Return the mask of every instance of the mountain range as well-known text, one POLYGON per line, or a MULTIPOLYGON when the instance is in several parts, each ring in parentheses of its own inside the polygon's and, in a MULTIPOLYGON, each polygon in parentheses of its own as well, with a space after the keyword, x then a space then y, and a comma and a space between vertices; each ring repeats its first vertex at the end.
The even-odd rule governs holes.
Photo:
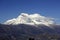
POLYGON ((47 27, 49 26, 41 25, 37 25, 38 27, 32 25, 22 24, 14 25, 10 25, 0 24, 0 40, 32 40, 32 39, 37 40, 60 40, 60 26, 58 25, 52 25, 50 26, 54 28, 47 27), (29 39, 30 37, 31 39, 29 39))
POLYGON ((33 14, 21 13, 18 17, 10 19, 11 20, 8 20, 5 22, 1 24, 0 25, 0 40, 60 40, 60 25, 56 24, 54 20, 54 18, 46 17, 36 13, 37 14, 33 14))

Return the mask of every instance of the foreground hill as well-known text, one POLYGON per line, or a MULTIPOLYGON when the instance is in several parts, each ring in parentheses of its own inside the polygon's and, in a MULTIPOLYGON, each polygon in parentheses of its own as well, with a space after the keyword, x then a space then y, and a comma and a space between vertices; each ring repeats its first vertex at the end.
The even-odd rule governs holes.
POLYGON ((0 24, 0 40, 60 40, 60 26, 56 25, 51 25, 50 27, 43 25, 38 25, 36 26, 23 24, 15 25, 8 25, 0 24))

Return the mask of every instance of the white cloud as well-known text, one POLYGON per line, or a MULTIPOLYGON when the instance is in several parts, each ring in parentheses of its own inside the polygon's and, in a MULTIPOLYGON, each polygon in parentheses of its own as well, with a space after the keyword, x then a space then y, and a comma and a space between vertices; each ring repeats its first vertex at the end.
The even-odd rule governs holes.
POLYGON ((44 16, 42 16, 39 14, 38 13, 34 14, 21 13, 17 18, 14 18, 10 20, 8 20, 5 22, 3 23, 5 24, 9 24, 7 25, 13 24, 11 25, 23 24, 35 25, 44 24, 45 25, 54 24, 53 18, 49 18, 44 16))

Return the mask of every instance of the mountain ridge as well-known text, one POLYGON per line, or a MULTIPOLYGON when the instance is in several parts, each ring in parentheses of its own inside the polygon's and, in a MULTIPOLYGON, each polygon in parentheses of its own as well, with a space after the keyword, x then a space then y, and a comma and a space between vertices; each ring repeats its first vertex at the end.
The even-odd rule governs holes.
POLYGON ((5 39, 5 40, 27 40, 28 39, 29 40, 29 38, 33 38, 37 40, 39 39, 39 40, 45 40, 46 39, 46 40, 48 39, 48 40, 51 40, 51 39, 49 39, 48 37, 52 37, 53 39, 57 39, 58 40, 58 38, 60 38, 60 28, 59 28, 59 30, 57 30, 58 28, 57 27, 60 27, 60 26, 56 26, 56 28, 54 27, 54 29, 50 28, 51 27, 45 26, 45 25, 38 25, 39 27, 36 27, 32 25, 20 24, 19 25, 5 25, 5 24, 0 24, 0 34, 1 36, 0 36, 0 39, 2 40, 2 39, 5 39), (40 37, 42 37, 41 39, 40 37), (44 36, 46 36, 44 37, 44 36), (47 36, 49 36, 47 37, 47 36), (57 29, 56 28, 57 28, 57 29), (56 37, 55 37, 56 36, 56 37))

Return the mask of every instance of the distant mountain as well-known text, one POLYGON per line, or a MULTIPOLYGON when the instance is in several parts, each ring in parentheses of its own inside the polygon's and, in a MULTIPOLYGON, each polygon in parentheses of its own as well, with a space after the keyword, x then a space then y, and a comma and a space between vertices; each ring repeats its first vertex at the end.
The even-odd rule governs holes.
POLYGON ((50 26, 50 24, 55 24, 54 18, 51 18, 43 16, 37 13, 33 14, 23 13, 21 13, 18 17, 14 18, 11 19, 6 21, 6 22, 3 23, 5 24, 9 24, 7 25, 13 24, 11 25, 23 24, 35 25, 39 25, 42 24, 48 26, 50 26))
POLYGON ((50 27, 49 27, 45 25, 32 25, 22 24, 14 25, 10 25, 0 24, 0 40, 60 40, 60 26, 58 25, 50 25, 50 27))
POLYGON ((22 13, 16 18, 15 18, 8 20, 2 24, 0 24, 0 40, 60 40, 60 25, 56 25, 55 21, 53 19, 55 18, 44 17, 46 16, 40 16, 42 15, 35 13, 37 14, 32 14, 22 13))

